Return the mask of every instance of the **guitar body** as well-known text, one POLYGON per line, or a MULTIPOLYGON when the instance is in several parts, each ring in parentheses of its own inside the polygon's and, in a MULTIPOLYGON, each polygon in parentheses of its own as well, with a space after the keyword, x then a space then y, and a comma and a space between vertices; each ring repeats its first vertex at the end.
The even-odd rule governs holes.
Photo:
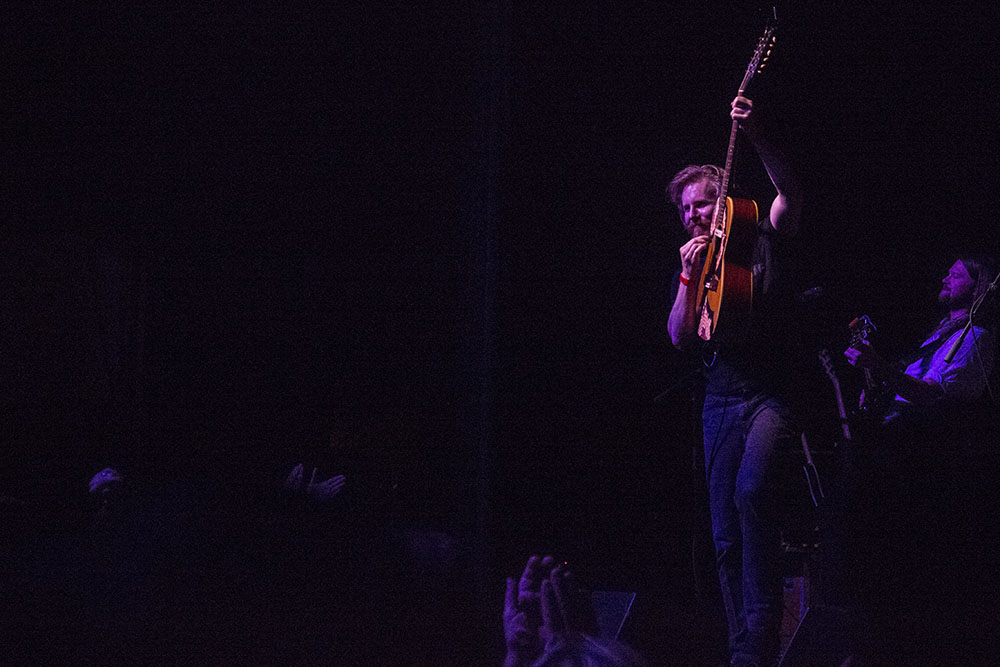
POLYGON ((881 425, 890 410, 891 398, 887 383, 876 381, 869 373, 865 373, 865 393, 863 403, 856 409, 855 414, 857 418, 862 424, 874 429, 881 425))
POLYGON ((698 303, 702 304, 697 334, 704 340, 710 340, 722 316, 726 318, 728 326, 738 329, 748 322, 752 310, 753 290, 752 262, 757 238, 758 208, 754 200, 725 197, 725 214, 708 248, 699 285, 698 303))

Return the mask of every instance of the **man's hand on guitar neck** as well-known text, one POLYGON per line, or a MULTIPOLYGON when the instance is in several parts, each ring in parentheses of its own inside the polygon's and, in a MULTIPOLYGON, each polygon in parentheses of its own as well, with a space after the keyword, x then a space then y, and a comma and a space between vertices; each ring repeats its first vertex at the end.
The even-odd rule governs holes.
POLYGON ((737 95, 731 103, 731 108, 730 117, 738 122, 741 129, 749 136, 752 142, 758 137, 758 127, 752 111, 753 103, 749 98, 737 95))

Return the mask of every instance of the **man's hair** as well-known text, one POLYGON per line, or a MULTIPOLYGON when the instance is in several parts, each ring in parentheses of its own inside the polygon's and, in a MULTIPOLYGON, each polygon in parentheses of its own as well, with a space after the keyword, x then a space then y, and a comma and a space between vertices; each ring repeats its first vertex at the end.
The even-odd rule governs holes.
POLYGON ((679 171, 672 179, 667 187, 667 194, 671 202, 680 209, 683 190, 687 185, 704 180, 708 181, 710 185, 710 193, 713 198, 718 197, 718 193, 721 182, 722 170, 717 166, 710 164, 706 165, 690 165, 679 171))
POLYGON ((997 263, 995 259, 985 254, 972 253, 959 255, 959 259, 965 267, 974 282, 972 298, 974 304, 979 304, 975 316, 975 323, 992 331, 996 331, 998 309, 996 301, 997 295, 987 295, 992 282, 997 276, 997 263))
POLYGON ((958 257, 968 272, 974 282, 973 295, 973 302, 978 301, 987 291, 991 282, 996 276, 996 262, 991 257, 981 254, 963 254, 958 257))

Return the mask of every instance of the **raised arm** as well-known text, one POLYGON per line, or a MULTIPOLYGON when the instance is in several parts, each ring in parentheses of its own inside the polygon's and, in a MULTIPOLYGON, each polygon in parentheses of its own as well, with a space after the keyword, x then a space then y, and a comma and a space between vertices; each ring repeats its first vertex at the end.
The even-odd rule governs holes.
POLYGON ((793 236, 797 234, 803 199, 802 190, 798 178, 789 164, 789 160, 780 147, 776 146, 754 117, 752 100, 738 95, 731 103, 731 117, 739 122, 741 128, 752 143, 766 170, 777 192, 770 209, 770 221, 775 230, 786 236, 793 236))

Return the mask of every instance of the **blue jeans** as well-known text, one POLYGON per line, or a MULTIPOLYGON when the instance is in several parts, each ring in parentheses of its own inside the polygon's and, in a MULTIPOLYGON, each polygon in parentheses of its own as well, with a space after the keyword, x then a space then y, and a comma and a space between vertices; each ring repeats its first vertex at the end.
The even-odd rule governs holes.
POLYGON ((781 401, 760 392, 743 392, 736 395, 707 395, 703 412, 705 462, 714 542, 723 601, 728 623, 730 652, 735 656, 752 656, 766 661, 777 658, 781 608, 780 528, 779 524, 780 454, 795 442, 798 432, 794 430, 788 409, 781 401))

